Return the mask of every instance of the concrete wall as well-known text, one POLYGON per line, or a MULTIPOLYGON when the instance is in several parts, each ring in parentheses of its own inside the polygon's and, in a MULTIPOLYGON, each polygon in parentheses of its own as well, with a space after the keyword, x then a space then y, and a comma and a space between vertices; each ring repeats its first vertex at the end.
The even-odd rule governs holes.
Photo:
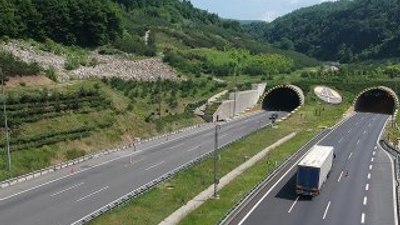
POLYGON ((252 84, 252 90, 257 90, 258 94, 259 98, 260 97, 264 94, 267 84, 268 83, 262 83, 258 84, 252 84))
POLYGON ((229 100, 223 101, 221 105, 218 109, 213 116, 213 121, 214 123, 217 119, 221 120, 225 120, 232 117, 237 114, 244 112, 247 109, 256 105, 263 94, 265 90, 267 83, 263 83, 259 84, 252 84, 252 90, 245 91, 235 92, 230 93, 229 100))
POLYGON ((219 107, 213 115, 213 122, 216 122, 218 118, 218 120, 226 120, 233 117, 234 115, 234 101, 232 100, 225 100, 227 101, 223 101, 219 107))
POLYGON ((253 106, 257 104, 259 97, 258 91, 256 90, 250 90, 248 91, 243 91, 234 93, 230 93, 230 100, 236 101, 235 108, 235 115, 244 111, 248 108, 253 106))

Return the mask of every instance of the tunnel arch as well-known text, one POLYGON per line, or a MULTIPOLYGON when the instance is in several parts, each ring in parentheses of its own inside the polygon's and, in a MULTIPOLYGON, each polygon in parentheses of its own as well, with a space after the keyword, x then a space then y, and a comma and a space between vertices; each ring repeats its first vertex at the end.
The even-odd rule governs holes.
POLYGON ((399 106, 399 100, 397 94, 391 89, 385 86, 378 86, 369 88, 368 88, 361 92, 356 98, 353 103, 355 111, 360 112, 366 112, 386 114, 396 114, 399 106))
POLYGON ((270 111, 282 111, 291 112, 300 107, 304 105, 305 99, 303 91, 299 87, 292 85, 280 85, 275 87, 274 87, 265 93, 262 99, 261 105, 263 110, 270 111))

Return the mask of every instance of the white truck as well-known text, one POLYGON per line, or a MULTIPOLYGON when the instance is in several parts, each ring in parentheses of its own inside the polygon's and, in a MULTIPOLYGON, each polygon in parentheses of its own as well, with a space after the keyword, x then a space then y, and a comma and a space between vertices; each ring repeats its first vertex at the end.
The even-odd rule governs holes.
POLYGON ((334 148, 331 146, 325 146, 315 145, 308 153, 300 162, 297 167, 297 175, 296 192, 298 195, 313 196, 317 196, 320 192, 323 185, 326 181, 331 171, 333 165, 334 153, 334 148))

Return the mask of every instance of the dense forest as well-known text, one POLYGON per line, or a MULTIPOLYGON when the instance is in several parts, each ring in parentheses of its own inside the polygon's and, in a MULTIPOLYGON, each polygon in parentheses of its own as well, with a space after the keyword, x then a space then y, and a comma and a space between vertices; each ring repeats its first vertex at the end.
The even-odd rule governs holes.
POLYGON ((117 50, 137 55, 154 56, 159 52, 175 50, 202 48, 214 48, 220 50, 227 48, 245 49, 254 54, 280 54, 294 59, 295 66, 299 67, 317 65, 317 61, 297 52, 278 49, 268 44, 261 43, 245 32, 239 21, 221 19, 215 14, 196 8, 187 0, 45 0, 0 0, 0 37, 6 38, 29 39, 44 42, 49 39, 62 44, 90 48, 102 46, 100 54, 112 54, 117 50), (148 41, 143 41, 147 33, 148 41))
POLYGON ((254 23, 244 26, 246 30, 260 38, 274 44, 283 49, 292 49, 323 60, 337 60, 343 62, 348 62, 369 59, 380 59, 385 58, 400 57, 400 0, 342 0, 340 1, 323 3, 319 5, 297 10, 292 13, 277 19, 271 23, 254 23))

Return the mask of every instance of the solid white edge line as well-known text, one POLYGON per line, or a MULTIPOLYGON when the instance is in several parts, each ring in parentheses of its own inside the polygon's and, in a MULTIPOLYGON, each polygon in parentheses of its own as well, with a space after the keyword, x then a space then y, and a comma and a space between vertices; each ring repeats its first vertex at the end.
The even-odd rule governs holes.
MULTIPOLYGON (((263 201, 274 189, 287 175, 303 158, 311 148, 304 154, 304 156, 299 158, 281 177, 266 193, 251 209, 250 211, 246 213, 246 214, 238 224, 238 225, 242 225, 253 212, 263 201)), ((329 132, 322 138, 316 143, 316 145, 318 144, 328 136, 336 130, 347 121, 351 118, 352 118, 357 114, 353 114, 344 120, 340 121, 339 123, 335 125, 336 127, 329 132)))
POLYGON ((294 202, 288 211, 289 215, 298 201, 300 197, 299 195, 295 200, 294 202))
POLYGON ((84 184, 84 182, 80 182, 82 183, 79 183, 75 185, 71 186, 67 188, 54 193, 49 196, 53 197, 56 196, 65 192, 71 190, 84 184))
POLYGON ((102 188, 87 195, 82 197, 83 198, 81 198, 75 201, 78 202, 82 201, 96 194, 109 188, 109 186, 106 186, 102 188))
MULTIPOLYGON (((64 179, 74 175, 76 175, 89 170, 105 165, 109 163, 141 153, 148 150, 149 149, 160 146, 167 143, 164 142, 159 144, 153 145, 138 151, 117 157, 113 159, 108 160, 92 166, 89 168, 83 169, 78 171, 73 174, 68 174, 55 179, 51 180, 39 185, 34 186, 30 188, 16 193, 5 197, 0 199, 0 201, 4 201, 9 199, 20 195, 37 189, 42 187, 53 183, 64 179)), ((185 138, 185 137, 193 135, 201 132, 205 130, 199 130, 199 131, 189 134, 177 137, 176 139, 170 139, 169 142, 185 138)), ((250 117, 234 121, 234 122, 238 122, 235 124, 239 124, 252 118, 250 117)), ((255 115, 255 117, 252 117, 254 118, 259 115, 255 115)))
MULTIPOLYGON (((391 163, 392 171, 391 169, 392 177, 393 186, 392 184, 393 197, 393 201, 394 219, 395 224, 393 225, 398 225, 398 211, 397 206, 396 189, 395 185, 397 181, 395 179, 395 173, 394 175, 395 168, 394 164, 393 159, 389 153, 381 148, 381 149, 386 155, 391 163)), ((379 141, 381 138, 383 134, 385 128, 390 118, 388 118, 385 123, 385 125, 381 131, 380 135, 376 143, 377 143, 377 146, 375 146, 376 149, 378 145, 379 147, 380 146, 379 141)))
POLYGON ((149 167, 145 169, 147 171, 152 169, 165 163, 165 161, 162 161, 149 167))
POLYGON ((330 206, 331 205, 331 201, 329 201, 324 212, 322 219, 325 220, 330 206))

